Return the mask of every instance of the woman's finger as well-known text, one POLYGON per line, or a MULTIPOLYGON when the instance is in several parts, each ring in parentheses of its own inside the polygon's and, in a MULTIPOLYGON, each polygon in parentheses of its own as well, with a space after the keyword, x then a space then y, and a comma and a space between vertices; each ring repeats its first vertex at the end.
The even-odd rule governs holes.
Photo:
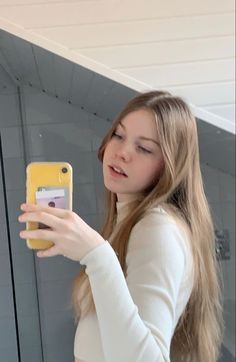
POLYGON ((39 211, 44 211, 49 214, 51 214, 60 218, 65 218, 70 214, 68 213, 72 212, 66 209, 56 208, 52 207, 48 207, 36 204, 29 204, 23 203, 25 204, 21 204, 21 210, 26 211, 24 212, 39 211))
POLYGON ((20 237, 24 239, 39 239, 51 241, 55 242, 56 238, 56 236, 55 232, 51 230, 37 229, 35 230, 24 230, 19 233, 20 237))
POLYGON ((60 254, 56 246, 54 246, 50 248, 45 250, 41 250, 37 252, 37 256, 40 257, 54 257, 52 256, 60 255, 60 254))
POLYGON ((20 221, 18 222, 39 222, 44 224, 52 228, 57 229, 61 227, 62 221, 60 218, 42 210, 38 211, 35 211, 27 212, 19 216, 18 220, 20 221))

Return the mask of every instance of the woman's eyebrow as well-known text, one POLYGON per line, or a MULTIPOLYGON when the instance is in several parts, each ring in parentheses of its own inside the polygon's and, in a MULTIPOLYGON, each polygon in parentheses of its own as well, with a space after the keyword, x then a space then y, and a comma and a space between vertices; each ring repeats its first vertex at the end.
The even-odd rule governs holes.
MULTIPOLYGON (((156 144, 159 146, 160 144, 156 141, 153 139, 142 136, 139 136, 141 137, 137 137, 140 139, 154 142, 156 144)), ((119 125, 126 130, 126 129, 125 125, 120 122, 117 124, 119 125)))

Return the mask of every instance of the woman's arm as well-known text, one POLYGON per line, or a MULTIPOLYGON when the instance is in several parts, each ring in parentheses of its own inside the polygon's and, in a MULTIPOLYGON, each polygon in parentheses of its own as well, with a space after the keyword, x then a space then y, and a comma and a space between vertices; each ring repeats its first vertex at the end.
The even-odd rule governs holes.
POLYGON ((176 306, 180 285, 184 276, 185 266, 185 254, 180 234, 177 228, 172 223, 161 225, 146 225, 141 222, 134 227, 131 235, 127 257, 128 271, 126 281, 115 253, 109 243, 105 243, 92 251, 81 260, 81 264, 86 264, 86 272, 89 277, 97 314, 104 354, 106 362, 154 362, 169 361, 169 352, 171 339, 175 325, 175 316, 176 306))

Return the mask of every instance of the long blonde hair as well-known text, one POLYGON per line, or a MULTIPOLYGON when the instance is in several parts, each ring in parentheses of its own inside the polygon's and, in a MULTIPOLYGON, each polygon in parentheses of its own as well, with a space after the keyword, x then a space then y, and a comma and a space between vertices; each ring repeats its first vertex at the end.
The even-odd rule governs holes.
MULTIPOLYGON (((196 121, 189 107, 183 99, 162 91, 151 91, 139 95, 132 99, 121 112, 104 138, 98 151, 98 158, 102 163, 105 149, 117 127, 118 123, 128 114, 139 109, 151 110, 155 115, 160 145, 163 154, 165 167, 158 181, 144 192, 141 198, 128 204, 131 211, 122 223, 112 239, 112 246, 116 253, 125 277, 126 275, 126 256, 130 233, 133 227, 144 215, 147 210, 154 205, 160 204, 184 224, 189 233, 194 265, 194 285, 189 301, 175 329, 171 344, 171 354, 176 361, 193 362, 217 362, 222 338, 223 328, 222 297, 218 262, 216 258, 214 228, 208 203, 204 191, 199 158, 199 151, 196 121)), ((83 316, 89 311, 94 311, 95 307, 88 278, 85 272, 86 267, 82 266, 78 275, 75 280, 73 291, 73 302, 77 319, 83 316)), ((112 234, 117 218, 116 204, 117 198, 115 193, 106 189, 106 212, 105 221, 100 233, 106 241, 112 234)))

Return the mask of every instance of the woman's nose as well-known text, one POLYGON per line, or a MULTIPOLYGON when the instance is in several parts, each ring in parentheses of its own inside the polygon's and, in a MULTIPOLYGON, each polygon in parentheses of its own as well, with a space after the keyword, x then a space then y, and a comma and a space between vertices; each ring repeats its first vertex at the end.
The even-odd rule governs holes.
POLYGON ((123 145, 125 144, 121 145, 120 145, 116 152, 116 156, 122 158, 124 160, 129 161, 132 157, 132 153, 131 149, 129 145, 123 145))

